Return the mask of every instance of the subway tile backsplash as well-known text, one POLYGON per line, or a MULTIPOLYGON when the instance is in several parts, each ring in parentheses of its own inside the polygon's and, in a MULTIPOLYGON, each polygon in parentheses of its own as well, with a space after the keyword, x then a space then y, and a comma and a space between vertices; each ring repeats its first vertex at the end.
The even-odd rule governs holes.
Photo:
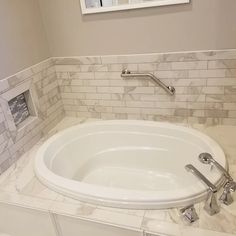
POLYGON ((125 55, 93 57, 53 58, 54 62, 65 112, 69 116, 79 116, 92 117, 106 119, 134 119, 157 120, 173 122, 198 123, 210 125, 222 124, 229 125, 236 125, 236 119, 235 113, 236 93, 236 50, 224 50, 220 51, 207 51, 154 54, 125 55), (120 77, 121 71, 126 68, 132 71, 152 73, 167 85, 173 85, 176 89, 176 93, 174 97, 170 96, 161 88, 148 79, 124 79, 120 77))
POLYGON ((31 147, 66 115, 69 116, 108 119, 139 119, 165 121, 170 122, 197 123, 209 125, 236 125, 236 50, 223 50, 221 51, 206 51, 190 52, 126 55, 51 58, 5 79, 0 81, 0 174, 16 161, 19 157, 31 147), (4 93, 15 89, 25 81, 29 81, 32 94, 32 99, 36 107, 36 118, 19 129, 12 124, 13 120, 8 103, 2 98, 4 93), (161 88, 148 79, 124 79, 120 77, 121 71, 126 68, 132 71, 152 73, 167 85, 173 85, 176 89, 176 96, 170 96, 161 88))

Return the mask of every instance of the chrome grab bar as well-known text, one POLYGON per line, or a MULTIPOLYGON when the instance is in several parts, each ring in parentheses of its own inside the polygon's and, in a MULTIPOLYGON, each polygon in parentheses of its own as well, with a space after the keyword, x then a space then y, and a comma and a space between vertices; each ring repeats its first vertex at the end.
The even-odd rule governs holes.
POLYGON ((125 78, 142 77, 147 77, 149 78, 164 89, 167 92, 171 95, 174 95, 175 93, 175 88, 172 86, 167 86, 160 80, 154 75, 150 73, 136 73, 138 72, 133 73, 127 69, 123 69, 125 70, 122 70, 121 77, 125 78))

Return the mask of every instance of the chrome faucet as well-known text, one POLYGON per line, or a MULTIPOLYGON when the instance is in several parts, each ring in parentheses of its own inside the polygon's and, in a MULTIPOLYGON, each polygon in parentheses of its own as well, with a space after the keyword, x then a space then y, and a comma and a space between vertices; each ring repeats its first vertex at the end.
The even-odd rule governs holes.
POLYGON ((213 215, 218 213, 220 210, 220 208, 217 202, 217 196, 216 198, 217 193, 217 189, 215 185, 214 185, 199 171, 193 166, 193 165, 189 164, 185 166, 186 170, 191 172, 192 173, 198 178, 202 181, 208 186, 210 191, 207 197, 204 208, 209 215, 213 215))
POLYGON ((225 183, 223 192, 219 199, 220 201, 226 205, 229 205, 233 203, 233 198, 231 194, 231 192, 235 192, 236 190, 236 183, 231 176, 228 171, 213 158, 211 154, 207 153, 202 153, 199 155, 199 159, 202 163, 207 164, 213 164, 217 169, 223 173, 226 179, 226 183, 225 183))

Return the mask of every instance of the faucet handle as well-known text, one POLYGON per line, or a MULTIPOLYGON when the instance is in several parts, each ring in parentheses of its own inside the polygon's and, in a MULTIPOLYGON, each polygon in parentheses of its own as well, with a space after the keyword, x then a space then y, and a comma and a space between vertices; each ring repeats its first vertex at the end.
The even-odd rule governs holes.
POLYGON ((189 223, 193 223, 199 219, 199 217, 194 207, 194 205, 189 205, 191 206, 188 206, 184 208, 180 209, 180 213, 182 214, 184 219, 188 221, 189 223))
POLYGON ((230 191, 235 192, 236 192, 236 182, 232 181, 229 182, 229 187, 230 191))
POLYGON ((230 191, 229 191, 225 189, 224 190, 222 194, 219 199, 220 201, 221 202, 226 205, 228 206, 228 205, 232 204, 234 200, 233 199, 231 194, 230 191))
POLYGON ((225 184, 223 192, 220 198, 219 199, 220 201, 226 205, 228 205, 232 204, 234 200, 232 196, 231 192, 235 192, 236 190, 236 182, 232 181, 229 181, 225 184))

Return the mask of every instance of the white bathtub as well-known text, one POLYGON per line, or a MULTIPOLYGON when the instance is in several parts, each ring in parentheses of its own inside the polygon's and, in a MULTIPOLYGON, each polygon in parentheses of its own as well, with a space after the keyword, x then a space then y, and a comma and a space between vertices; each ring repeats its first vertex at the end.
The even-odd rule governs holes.
POLYGON ((222 166, 227 166, 225 155, 217 143, 202 133, 192 129, 165 123, 142 121, 122 121, 101 121, 74 126, 53 136, 42 145, 35 158, 35 172, 40 181, 50 188, 64 195, 86 202, 115 207, 142 209, 157 209, 183 206, 203 200, 207 193, 207 187, 193 175, 185 170, 185 165, 192 164, 202 172, 213 184, 220 185, 223 177, 216 169, 201 163, 198 159, 198 155, 203 152, 209 152, 222 166))

